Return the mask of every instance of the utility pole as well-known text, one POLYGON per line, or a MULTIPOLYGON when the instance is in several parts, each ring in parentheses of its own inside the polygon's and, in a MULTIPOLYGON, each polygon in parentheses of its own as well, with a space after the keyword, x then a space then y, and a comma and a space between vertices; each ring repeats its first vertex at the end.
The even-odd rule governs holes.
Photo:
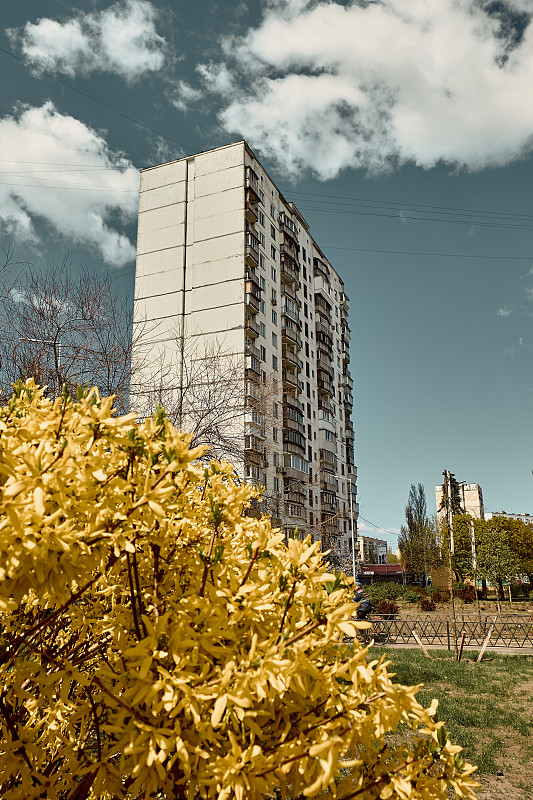
POLYGON ((445 489, 446 505, 449 533, 449 546, 448 550, 449 570, 449 584, 452 606, 454 641, 454 645, 455 659, 458 661, 457 632, 455 606, 453 590, 453 580, 452 557, 454 551, 453 518, 451 496, 451 485, 450 474, 448 470, 443 470, 445 489))

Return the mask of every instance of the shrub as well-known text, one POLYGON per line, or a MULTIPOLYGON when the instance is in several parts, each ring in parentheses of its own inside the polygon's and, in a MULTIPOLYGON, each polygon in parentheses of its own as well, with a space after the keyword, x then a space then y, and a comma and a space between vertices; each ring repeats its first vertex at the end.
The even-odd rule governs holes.
POLYGON ((378 604, 380 600, 384 599, 389 600, 394 600, 401 596, 403 592, 403 587, 393 582, 384 582, 382 583, 374 583, 369 586, 366 586, 365 589, 374 606, 378 604))
POLYGON ((431 600, 436 603, 440 603, 449 602, 450 598, 450 594, 449 590, 440 589, 432 593, 431 600))
POLYGON ((378 604, 376 608, 376 613, 387 617, 391 617, 399 613, 399 608, 397 604, 389 600, 383 599, 378 604))
POLYGON ((415 701, 416 689, 393 684, 383 660, 366 661, 366 649, 341 643, 368 623, 349 621, 355 607, 341 577, 329 574, 317 543, 285 538, 267 519, 242 516, 256 490, 234 482, 232 465, 213 462, 208 468, 194 462, 204 448, 189 451, 190 436, 174 429, 161 410, 138 426, 132 416, 114 417, 111 398, 100 399, 96 390, 81 392, 75 402, 66 393, 52 404, 29 380, 0 412, 0 794, 3 800, 61 800, 201 797, 206 800, 258 800, 279 790, 282 796, 384 796, 429 796, 444 800, 452 786, 465 797, 473 797, 471 771, 436 720, 436 701, 426 710, 415 701), (385 736, 403 720, 422 735, 396 743, 385 736), (342 756, 351 758, 350 772, 341 777, 342 756))
POLYGON ((424 611, 434 611, 436 608, 435 602, 433 602, 433 600, 429 598, 422 598, 420 605, 421 610, 424 611))
POLYGON ((420 599, 420 594, 415 591, 413 591, 407 587, 403 594, 403 600, 410 603, 418 603, 420 599))
POLYGON ((467 585, 464 589, 457 592, 457 596, 465 603, 470 604, 468 603, 473 603, 476 598, 476 594, 475 590, 473 586, 467 585))

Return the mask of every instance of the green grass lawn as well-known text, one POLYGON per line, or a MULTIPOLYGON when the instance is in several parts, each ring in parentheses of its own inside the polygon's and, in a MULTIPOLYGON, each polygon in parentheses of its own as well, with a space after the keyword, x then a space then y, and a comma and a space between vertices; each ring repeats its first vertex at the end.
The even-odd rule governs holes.
POLYGON ((454 661, 453 654, 447 651, 431 651, 431 659, 426 658, 420 650, 379 647, 371 647, 370 658, 385 655, 390 662, 389 671, 395 673, 395 681, 404 684, 424 684, 418 695, 419 702, 427 706, 435 696, 439 701, 439 719, 444 720, 452 741, 463 746, 467 760, 477 765, 480 773, 496 773, 498 769, 516 776, 516 787, 531 797, 533 790, 533 656, 507 656, 487 652, 480 664, 474 663, 479 652, 467 652, 460 663, 454 661))

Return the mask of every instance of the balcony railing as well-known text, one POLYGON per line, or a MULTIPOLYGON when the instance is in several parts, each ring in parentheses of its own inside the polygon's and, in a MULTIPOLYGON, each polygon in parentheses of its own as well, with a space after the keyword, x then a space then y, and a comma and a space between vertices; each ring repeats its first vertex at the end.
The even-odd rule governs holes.
POLYGON ((300 336, 298 332, 290 327, 284 326, 282 328, 282 339, 285 339, 296 345, 300 349, 302 346, 302 341, 300 336))
POLYGON ((286 253, 282 252, 280 258, 280 272, 282 281, 290 283, 295 283, 299 285, 299 269, 297 261, 291 256, 286 253))
POLYGON ((256 173, 248 166, 246 169, 245 185, 246 189, 252 190, 250 191, 254 193, 257 202, 261 201, 262 196, 262 192, 259 185, 259 179, 256 173))
POLYGON ((245 209, 245 215, 247 222, 253 225, 258 221, 259 217, 258 203, 255 198, 255 194, 247 190, 246 192, 245 209))
POLYGON ((255 295, 250 292, 245 292, 245 303, 246 309, 249 313, 254 314, 258 314, 260 307, 260 301, 255 295))
POLYGON ((286 362, 292 365, 300 371, 303 369, 303 362, 299 359, 297 355, 284 347, 282 353, 282 358, 283 362, 286 362))
POLYGON ((301 302, 296 292, 291 288, 289 284, 283 284, 281 290, 282 296, 289 297, 300 309, 301 305, 301 302))
POLYGON ((257 360, 261 360, 261 354, 259 349, 248 339, 245 344, 245 351, 247 355, 254 356, 257 360))
POLYGON ((257 338, 260 334, 260 330, 259 326, 253 317, 247 315, 245 321, 245 331, 248 336, 252 338, 257 338))
POLYGON ((315 309, 320 310, 329 318, 331 315, 332 308, 330 303, 325 300, 321 294, 315 294, 315 309))
POLYGON ((282 370, 282 378, 283 382, 299 390, 300 386, 300 382, 297 377, 297 376, 286 370, 282 370))

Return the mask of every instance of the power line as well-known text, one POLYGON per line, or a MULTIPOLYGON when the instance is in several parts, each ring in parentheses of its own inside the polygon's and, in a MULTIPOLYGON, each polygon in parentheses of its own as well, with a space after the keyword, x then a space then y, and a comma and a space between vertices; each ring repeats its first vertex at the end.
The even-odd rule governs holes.
POLYGON ((533 254, 530 256, 521 256, 523 257, 504 255, 478 255, 458 253, 436 253, 417 251, 389 250, 370 248, 358 248, 334 246, 323 245, 323 250, 342 250, 360 252, 387 254, 399 254, 414 255, 436 257, 446 257, 463 258, 480 259, 511 260, 529 261, 533 260, 533 254))
POLYGON ((370 205, 384 205, 390 207, 400 207, 430 209, 436 209, 436 211, 470 213, 484 215, 494 215, 499 217, 503 217, 507 216, 515 218, 522 218, 533 221, 533 216, 522 214, 518 212, 510 212, 443 206, 439 206, 391 200, 375 200, 368 198, 347 197, 335 195, 329 195, 292 190, 292 194, 308 197, 326 198, 329 200, 339 200, 366 203, 370 205))
POLYGON ((529 231, 533 230, 533 226, 518 225, 518 224, 497 223, 492 221, 483 221, 461 220, 441 218, 431 218, 416 216, 410 216, 404 215, 400 217, 395 213, 388 213, 373 211, 364 211, 352 209, 347 210, 331 208, 320 208, 311 206, 299 205, 299 210, 308 211, 313 211, 321 213, 350 214, 364 216, 373 216, 386 218, 414 220, 418 222, 431 222, 466 225, 480 227, 503 228, 529 231))
MULTIPOLYGON (((192 153, 193 148, 158 130, 153 128, 142 121, 120 110, 111 104, 100 99, 91 93, 87 92, 67 81, 43 69, 39 69, 39 73, 46 76, 51 79, 56 81, 67 88, 87 98, 135 124, 184 148, 192 153)), ((0 51, 23 64, 30 70, 35 68, 32 64, 16 54, 8 48, 0 47, 0 51)))
POLYGON ((400 535, 392 531, 385 529, 378 525, 364 518, 359 514, 358 519, 362 520, 376 529, 380 530, 386 533, 392 535, 397 536, 400 535))

